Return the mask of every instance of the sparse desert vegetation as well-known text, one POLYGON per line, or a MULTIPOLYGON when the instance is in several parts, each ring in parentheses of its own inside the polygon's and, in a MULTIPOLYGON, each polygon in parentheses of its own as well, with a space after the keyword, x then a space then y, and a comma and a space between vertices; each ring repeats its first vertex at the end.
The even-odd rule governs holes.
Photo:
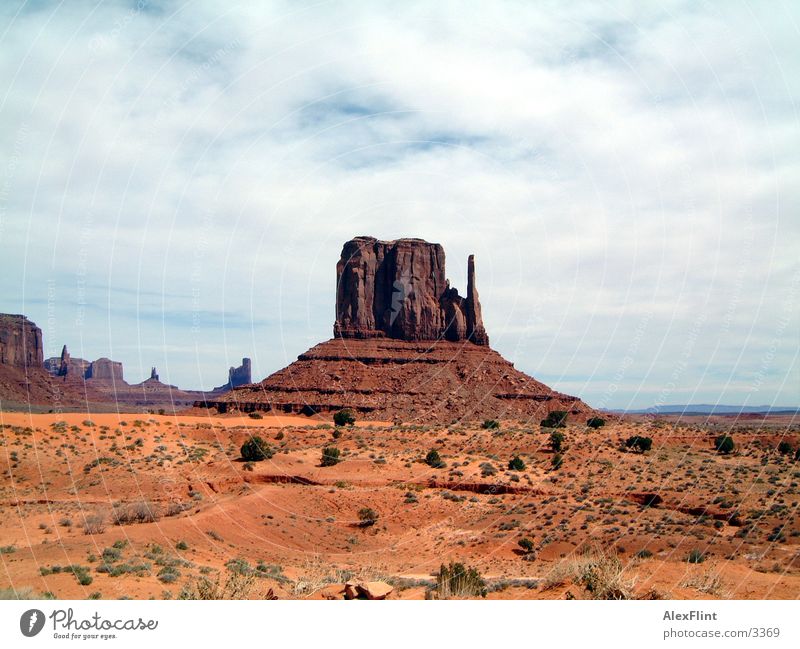
POLYGON ((600 428, 558 417, 551 427, 497 418, 498 426, 457 422, 447 425, 359 422, 334 429, 330 420, 301 417, 122 416, 92 413, 89 427, 86 416, 3 413, 0 433, 0 553, 7 572, 0 586, 8 594, 80 598, 339 598, 347 580, 375 580, 391 585, 393 598, 595 598, 794 597, 800 587, 800 465, 796 457, 800 427, 790 419, 744 421, 655 418, 610 419, 600 428), (248 441, 271 461, 246 460, 248 441), (345 431, 330 444, 333 430, 345 431))

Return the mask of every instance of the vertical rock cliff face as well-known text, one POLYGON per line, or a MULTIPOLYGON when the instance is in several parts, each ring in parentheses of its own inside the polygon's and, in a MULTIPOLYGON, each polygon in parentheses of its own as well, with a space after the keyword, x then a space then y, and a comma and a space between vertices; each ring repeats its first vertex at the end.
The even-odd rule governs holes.
POLYGON ((481 345, 488 345, 488 338, 483 325, 481 307, 475 281, 475 268, 474 255, 470 255, 468 259, 468 280, 466 304, 467 337, 476 344, 481 345))
POLYGON ((111 380, 120 382, 123 381, 123 366, 121 362, 116 362, 106 358, 101 358, 92 362, 86 377, 97 380, 111 380))
POLYGON ((41 329, 23 315, 14 315, 0 314, 0 364, 23 368, 28 367, 43 368, 43 346, 41 329))
POLYGON ((251 383, 251 359, 246 357, 242 359, 242 365, 238 367, 229 367, 229 377, 228 386, 231 388, 251 383))
POLYGON ((334 336, 344 338, 363 338, 386 337, 409 341, 445 339, 455 341, 468 339, 479 345, 488 345, 488 337, 483 327, 474 276, 474 258, 470 256, 468 296, 460 297, 457 290, 450 287, 445 275, 445 254, 441 245, 418 239, 401 239, 394 241, 380 241, 371 237, 357 237, 344 245, 337 267, 337 294, 334 336))
POLYGON ((57 373, 59 376, 63 376, 67 375, 69 371, 70 359, 70 355, 67 348, 66 343, 62 348, 59 365, 57 373))

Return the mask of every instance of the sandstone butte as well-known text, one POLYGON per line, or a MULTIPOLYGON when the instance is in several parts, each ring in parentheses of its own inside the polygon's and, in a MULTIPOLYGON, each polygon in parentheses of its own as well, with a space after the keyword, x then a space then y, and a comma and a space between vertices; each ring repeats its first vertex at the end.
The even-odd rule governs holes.
MULTIPOLYGON (((107 410, 111 408, 147 407, 151 409, 160 408, 173 410, 189 407, 199 398, 206 396, 202 392, 181 390, 177 387, 160 382, 156 369, 152 369, 150 378, 138 384, 130 384, 123 380, 123 364, 103 357, 93 361, 72 357, 64 344, 60 356, 43 359, 42 330, 24 315, 0 314, 0 409, 32 409, 56 411, 75 408, 107 410)), ((250 359, 244 358, 242 367, 229 369, 229 382, 210 393, 213 397, 235 385, 250 382, 250 359)))
POLYGON ((103 396, 80 382, 69 380, 55 382, 43 365, 43 341, 41 329, 24 315, 8 314, 0 314, 0 409, 17 408, 29 409, 32 404, 47 404, 50 408, 63 406, 70 407, 79 406, 87 401, 101 401, 103 396))
POLYGON ((298 360, 258 383, 239 386, 219 398, 195 402, 198 407, 216 408, 220 413, 232 411, 293 413, 310 415, 352 408, 361 419, 412 422, 450 422, 457 420, 502 419, 537 420, 554 410, 564 410, 578 415, 593 412, 581 399, 558 392, 518 370, 489 346, 489 338, 484 328, 477 286, 474 255, 469 257, 466 298, 450 285, 445 274, 445 253, 441 245, 414 238, 385 241, 361 235, 345 243, 337 265, 336 316, 332 338, 299 355, 298 360))

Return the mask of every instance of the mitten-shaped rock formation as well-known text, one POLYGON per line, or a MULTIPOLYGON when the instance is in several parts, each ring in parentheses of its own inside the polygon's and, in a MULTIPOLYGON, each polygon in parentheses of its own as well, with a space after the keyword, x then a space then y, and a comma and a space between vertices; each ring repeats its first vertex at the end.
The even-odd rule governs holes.
POLYGON ((461 297, 445 278, 443 246, 418 239, 380 241, 371 237, 358 237, 345 243, 337 268, 336 318, 333 339, 319 344, 299 356, 298 360, 256 384, 234 386, 230 392, 197 401, 195 406, 227 411, 323 414, 351 407, 362 419, 431 422, 509 418, 537 421, 555 409, 582 415, 593 412, 580 398, 557 392, 520 371, 491 348, 483 324, 475 277, 474 256, 468 258, 467 297, 461 297))
POLYGON ((338 338, 377 338, 386 337, 405 341, 440 340, 458 341, 468 340, 478 345, 488 345, 488 337, 483 326, 481 311, 475 280, 474 256, 469 256, 467 297, 462 297, 450 286, 445 274, 445 254, 442 245, 412 238, 382 242, 372 237, 357 237, 344 245, 337 267, 337 294, 334 336, 338 338))

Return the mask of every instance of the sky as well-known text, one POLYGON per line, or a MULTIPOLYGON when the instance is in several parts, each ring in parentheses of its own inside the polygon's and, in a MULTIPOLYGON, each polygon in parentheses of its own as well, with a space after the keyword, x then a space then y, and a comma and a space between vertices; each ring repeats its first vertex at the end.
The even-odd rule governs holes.
POLYGON ((629 408, 680 403, 800 405, 800 147, 800 10, 794 2, 253 2, 78 2, 0 2, 0 312, 25 313, 44 330, 45 357, 58 355, 65 342, 73 356, 122 360, 128 382, 144 380, 155 365, 163 381, 191 390, 224 384, 228 368, 251 356, 256 380, 284 366, 314 344, 331 337, 335 310, 335 265, 345 241, 355 236, 418 237, 444 245, 450 282, 465 294, 467 255, 474 252, 484 319, 493 346, 519 369, 596 407, 629 408))

